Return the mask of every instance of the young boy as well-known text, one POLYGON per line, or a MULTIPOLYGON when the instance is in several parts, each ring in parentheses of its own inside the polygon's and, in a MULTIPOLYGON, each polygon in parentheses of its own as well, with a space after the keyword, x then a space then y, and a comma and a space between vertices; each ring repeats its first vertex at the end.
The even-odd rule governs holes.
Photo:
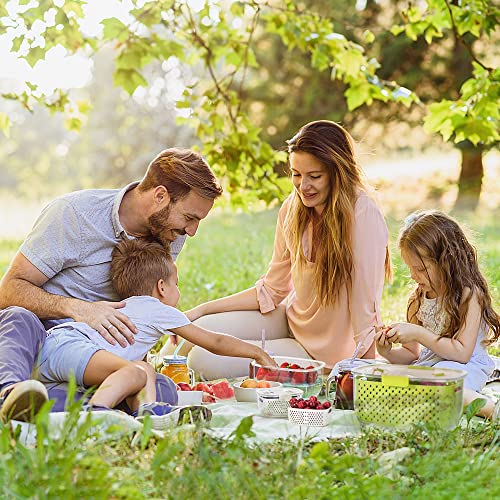
POLYGON ((112 252, 111 277, 114 288, 121 300, 125 299, 126 305, 121 311, 136 325, 138 332, 134 338, 135 342, 124 347, 109 344, 98 332, 84 323, 70 322, 55 326, 47 332, 47 338, 42 348, 39 363, 39 379, 43 382, 65 382, 73 372, 77 384, 83 386, 99 386, 89 403, 95 409, 112 408, 124 401, 136 415, 149 414, 159 416, 172 412, 170 405, 158 403, 151 405, 156 402, 155 377, 154 369, 147 363, 142 361, 149 349, 165 334, 175 334, 216 354, 230 356, 254 358, 261 365, 275 365, 274 360, 259 347, 231 336, 203 329, 191 323, 185 315, 175 308, 180 297, 176 267, 170 255, 160 243, 138 239, 121 241, 112 252))

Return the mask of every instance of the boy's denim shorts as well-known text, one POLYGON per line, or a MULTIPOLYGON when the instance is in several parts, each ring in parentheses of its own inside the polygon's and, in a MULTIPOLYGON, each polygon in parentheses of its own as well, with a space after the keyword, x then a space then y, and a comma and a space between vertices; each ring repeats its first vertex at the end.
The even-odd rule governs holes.
POLYGON ((69 381, 70 376, 73 372, 77 386, 84 386, 83 376, 90 358, 102 348, 98 346, 80 332, 70 326, 62 328, 58 328, 47 336, 39 355, 38 372, 38 378, 42 383, 59 382, 65 382, 69 381))

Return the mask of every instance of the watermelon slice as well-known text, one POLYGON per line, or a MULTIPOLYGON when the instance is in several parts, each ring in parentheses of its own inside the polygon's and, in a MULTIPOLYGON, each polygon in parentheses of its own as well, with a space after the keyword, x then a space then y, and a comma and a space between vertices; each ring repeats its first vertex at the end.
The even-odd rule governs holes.
POLYGON ((190 385, 186 383, 180 382, 178 383, 177 384, 177 390, 184 391, 190 391, 192 390, 190 385))
POLYGON ((216 398, 212 394, 205 392, 203 392, 202 397, 202 402, 205 403, 214 403, 216 402, 216 398))
POLYGON ((195 391, 202 391, 207 393, 208 394, 214 395, 211 388, 211 384, 208 384, 200 382, 193 387, 194 392, 195 391))
POLYGON ((212 392, 216 398, 223 399, 228 399, 234 397, 234 391, 229 385, 228 380, 223 380, 215 384, 211 384, 212 392))

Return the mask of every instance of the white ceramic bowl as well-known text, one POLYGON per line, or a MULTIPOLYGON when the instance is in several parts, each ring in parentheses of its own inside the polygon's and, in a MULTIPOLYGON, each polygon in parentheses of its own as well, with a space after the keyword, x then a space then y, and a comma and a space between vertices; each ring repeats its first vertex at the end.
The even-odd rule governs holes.
MULTIPOLYGON (((243 381, 239 382, 233 383, 234 394, 235 392, 235 397, 238 402, 257 402, 257 392, 256 392, 258 388, 249 388, 241 387, 241 384, 243 381)), ((282 383, 270 381, 270 388, 282 387, 282 383)))
POLYGON ((194 405, 198 405, 202 403, 203 391, 177 391, 178 397, 178 406, 194 405))

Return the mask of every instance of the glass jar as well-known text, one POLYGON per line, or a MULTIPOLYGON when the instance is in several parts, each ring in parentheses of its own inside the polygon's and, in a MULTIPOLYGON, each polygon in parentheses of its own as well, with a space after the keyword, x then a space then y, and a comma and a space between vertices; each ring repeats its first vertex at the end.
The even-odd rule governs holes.
POLYGON ((335 382, 335 392, 334 407, 338 409, 350 410, 354 410, 354 393, 354 381, 352 371, 353 369, 367 364, 373 362, 372 360, 356 359, 349 358, 342 361, 338 362, 328 377, 326 390, 327 396, 329 396, 331 383, 335 382))
POLYGON ((163 366, 161 370, 162 374, 172 379, 176 383, 183 382, 181 383, 192 384, 194 383, 194 374, 193 370, 189 369, 187 365, 187 357, 183 356, 176 356, 170 355, 163 357, 163 366))

